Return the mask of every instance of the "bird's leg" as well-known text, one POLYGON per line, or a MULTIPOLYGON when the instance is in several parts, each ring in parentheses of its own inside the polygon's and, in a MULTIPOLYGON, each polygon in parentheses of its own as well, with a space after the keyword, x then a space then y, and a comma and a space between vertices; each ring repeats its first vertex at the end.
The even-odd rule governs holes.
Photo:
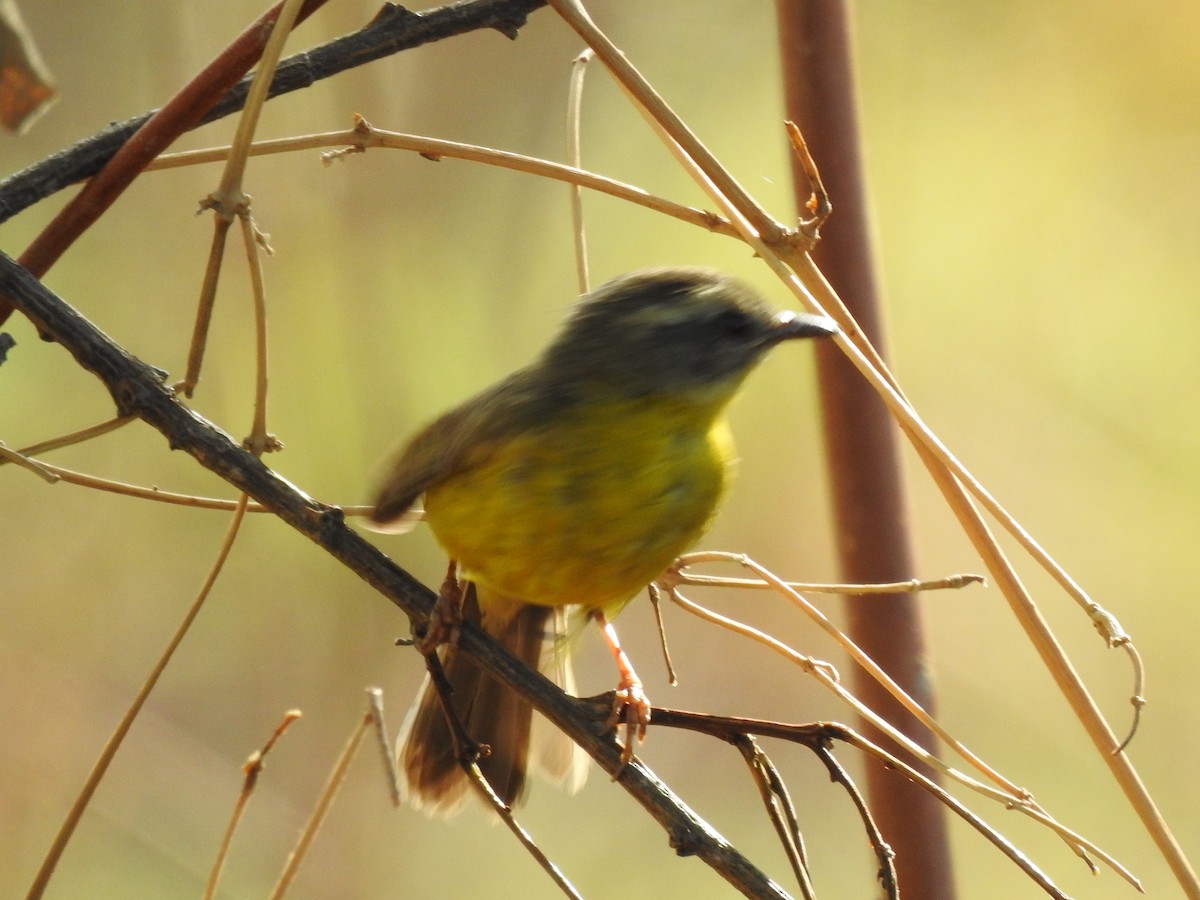
POLYGON ((456 561, 451 560, 428 622, 414 628, 414 646, 425 656, 433 655, 442 644, 455 644, 458 638, 459 628, 463 620, 462 606, 470 583, 458 578, 456 561))
POLYGON ((643 742, 650 719, 651 704, 643 689, 642 684, 620 644, 613 626, 600 611, 594 611, 593 617, 600 625, 619 672, 619 681, 614 697, 612 712, 607 724, 611 728, 624 727, 623 746, 621 760, 622 767, 632 759, 635 743, 643 742))
POLYGON ((455 706, 453 698, 454 690, 447 677, 441 661, 436 651, 426 655, 426 663, 431 685, 437 692, 450 734, 456 758, 462 766, 468 767, 491 754, 491 746, 474 740, 467 730, 455 706))

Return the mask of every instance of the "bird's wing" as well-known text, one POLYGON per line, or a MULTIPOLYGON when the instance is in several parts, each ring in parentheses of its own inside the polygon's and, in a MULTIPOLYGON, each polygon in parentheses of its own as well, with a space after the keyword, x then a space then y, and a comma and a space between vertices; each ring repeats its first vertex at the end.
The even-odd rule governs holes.
POLYGON ((432 485, 452 477, 488 458, 493 449, 508 437, 522 432, 542 421, 559 402, 538 387, 527 371, 517 373, 441 416, 415 435, 396 454, 387 466, 370 518, 375 525, 389 531, 405 531, 420 519, 420 510, 414 510, 415 501, 432 485))

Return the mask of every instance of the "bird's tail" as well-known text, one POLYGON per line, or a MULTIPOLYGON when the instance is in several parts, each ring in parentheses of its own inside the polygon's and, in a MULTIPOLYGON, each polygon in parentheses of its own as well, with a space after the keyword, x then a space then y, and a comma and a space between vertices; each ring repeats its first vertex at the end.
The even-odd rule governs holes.
MULTIPOLYGON (((474 660, 451 645, 439 651, 457 714, 471 740, 491 746, 491 754, 479 760, 479 767, 500 798, 510 807, 521 800, 530 761, 531 706, 479 667, 474 660)), ((406 799, 413 805, 435 815, 451 815, 461 807, 471 785, 468 777, 460 766, 440 698, 427 676, 417 699, 406 718, 397 741, 397 757, 407 785, 406 799)), ((463 619, 479 626, 527 665, 541 669, 570 691, 570 666, 565 647, 547 629, 559 609, 486 596, 481 599, 475 584, 469 584, 463 603, 463 619)), ((539 746, 533 751, 537 766, 550 780, 564 782, 574 791, 582 782, 587 760, 573 743, 554 728, 539 729, 539 746)))

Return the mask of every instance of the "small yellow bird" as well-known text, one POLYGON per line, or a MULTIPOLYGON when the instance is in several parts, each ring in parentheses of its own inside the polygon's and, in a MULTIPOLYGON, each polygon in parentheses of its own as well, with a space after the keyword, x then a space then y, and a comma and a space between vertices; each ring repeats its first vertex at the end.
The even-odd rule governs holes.
MULTIPOLYGON (((834 334, 830 319, 791 312, 773 313, 752 290, 718 271, 698 268, 654 268, 620 276, 579 300, 558 337, 536 361, 437 419, 405 444, 387 468, 371 514, 376 525, 399 531, 418 518, 413 509, 424 494, 424 517, 466 586, 462 613, 531 667, 558 665, 560 684, 567 678, 563 648, 553 646, 548 630, 553 612, 571 606, 604 623, 696 541, 710 523, 726 488, 735 454, 723 413, 745 377, 769 349, 783 340, 834 334)), ((449 644, 439 650, 459 717, 471 739, 492 747, 479 766, 501 798, 510 805, 521 798, 528 764, 532 708, 449 644)), ((451 813, 462 803, 470 783, 457 760, 439 696, 427 682, 402 729, 397 750, 411 802, 432 812, 451 813)), ((569 752, 540 762, 550 778, 563 781, 579 771, 569 752)), ((640 689, 630 670, 622 670, 622 688, 640 689)))

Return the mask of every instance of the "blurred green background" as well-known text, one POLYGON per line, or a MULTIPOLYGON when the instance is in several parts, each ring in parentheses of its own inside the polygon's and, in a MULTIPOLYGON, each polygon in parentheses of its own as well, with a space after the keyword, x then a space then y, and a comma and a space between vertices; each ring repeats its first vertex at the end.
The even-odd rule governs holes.
MULTIPOLYGON (((1195 383, 1200 375, 1200 6, 1189 0, 1138 5, 878 1, 858 9, 863 112, 896 369, 919 410, 976 474, 1133 634, 1149 668, 1149 706, 1131 754, 1186 850, 1200 855, 1195 711, 1200 462, 1195 383)), ((271 427, 288 446, 268 462, 305 490, 328 503, 364 503, 379 456, 426 419, 531 358, 550 336, 574 293, 566 189, 522 175, 383 150, 322 167, 315 152, 251 161, 246 186, 277 254, 266 262, 271 321, 271 427)), ((50 897, 197 897, 240 784, 240 764, 291 706, 305 713, 273 753, 225 870, 222 897, 260 897, 273 882, 333 760, 362 711, 364 686, 382 685, 396 724, 422 674, 416 656, 391 645, 409 626, 393 608, 278 522, 253 516, 213 594, 97 794, 53 882, 50 897)), ((11 466, 0 471, 0 896, 22 894, 95 756, 207 573, 229 517, 46 484, 11 466)), ((983 756, 1136 871, 1153 897, 1178 896, 1172 879, 993 589, 928 596, 944 723, 983 756)), ((545 9, 512 41, 480 33, 385 60, 268 105, 262 137, 341 129, 359 112, 376 125, 561 159, 568 66, 580 42, 545 9)), ((781 218, 792 216, 771 4, 594 0, 593 14, 741 181, 781 218)), ((0 141, 0 171, 12 173, 106 124, 160 104, 261 10, 261 2, 24 5, 25 13, 63 97, 27 138, 0 141)), ((181 377, 211 225, 193 212, 220 175, 216 166, 148 175, 49 273, 48 283, 133 353, 181 377)), ((301 872, 293 897, 557 897, 507 833, 470 812, 447 824, 390 808, 376 759, 363 753, 301 872)), ((736 491, 704 547, 745 551, 794 579, 835 579, 808 350, 776 353, 751 380, 733 416, 743 461, 736 491)), ((596 774, 576 799, 536 783, 522 820, 587 897, 725 896, 729 889, 700 862, 679 859, 626 795, 596 774)), ((851 715, 782 663, 668 610, 681 687, 666 687, 646 603, 622 616, 622 633, 656 703, 799 722, 851 715)), ((8 328, 20 342, 0 372, 0 439, 16 448, 110 416, 107 392, 16 316, 8 328)), ((787 871, 734 752, 699 739, 653 730, 641 756, 715 826, 787 885, 787 871)), ((741 245, 600 197, 585 197, 594 279, 654 263, 722 266, 786 300, 741 245)), ((771 747, 792 783, 822 897, 871 897, 874 866, 846 799, 803 752, 771 747)), ((688 203, 704 202, 598 68, 585 96, 585 165, 688 203)), ((250 428, 253 327, 243 265, 230 254, 195 408, 240 438, 250 428)), ((138 424, 47 458, 60 465, 173 490, 230 497, 228 488, 138 424)), ((1021 569, 1118 731, 1128 722, 1129 666, 1050 585, 1018 556, 1021 569)), ((970 799, 1075 897, 1133 896, 1111 873, 1093 876, 1047 831, 970 799)), ((922 577, 980 568, 918 465, 910 482, 922 577)), ((962 897, 1036 896, 1012 864, 958 822, 952 831, 962 897)), ((840 662, 826 641, 775 599, 705 596, 807 651, 840 662)), ((300 28, 292 52, 356 28, 375 11, 372 2, 340 2, 300 28)), ((444 565, 427 532, 378 543, 432 585, 444 565)), ((0 227, 0 247, 16 256, 63 202, 61 195, 0 227)), ((585 640, 579 689, 590 694, 612 687, 611 665, 599 641, 585 640)), ((183 147, 223 144, 234 127, 227 122, 186 137, 183 147)))

